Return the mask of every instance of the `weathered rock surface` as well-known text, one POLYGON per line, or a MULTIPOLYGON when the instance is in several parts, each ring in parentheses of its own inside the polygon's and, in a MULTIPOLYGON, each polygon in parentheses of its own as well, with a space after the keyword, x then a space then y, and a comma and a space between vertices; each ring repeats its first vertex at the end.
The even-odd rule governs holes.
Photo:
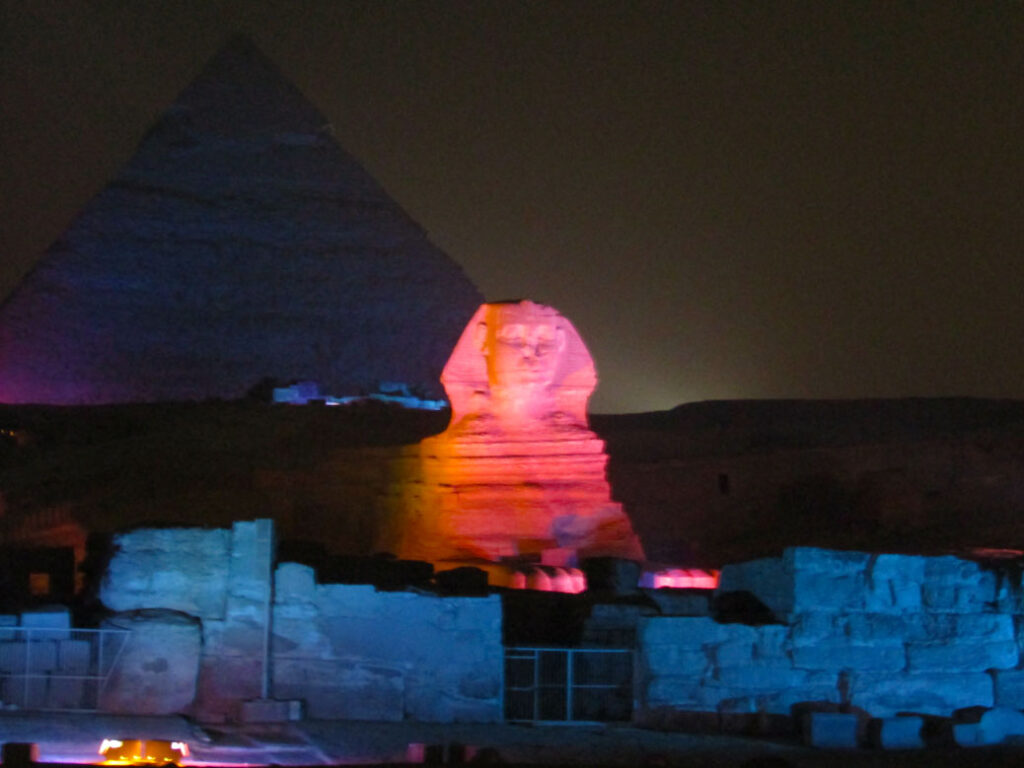
POLYGON ((130 632, 109 680, 101 691, 100 709, 107 712, 141 715, 158 715, 184 712, 195 699, 201 647, 201 627, 198 619, 172 610, 144 610, 115 615, 104 621, 105 628, 126 630, 130 632))
POLYGON ((586 426, 586 402, 597 381, 592 359, 572 324, 552 308, 526 301, 482 305, 465 329, 441 376, 453 408, 449 429, 411 449, 397 471, 392 524, 383 532, 380 547, 409 559, 421 559, 436 563, 496 561, 527 556, 555 566, 574 565, 585 557, 610 556, 643 560, 641 545, 622 506, 612 500, 605 474, 607 459, 602 441, 586 426))
POLYGON ((232 550, 232 532, 227 530, 208 530, 199 528, 159 529, 150 528, 119 534, 115 538, 116 554, 109 562, 100 590, 100 598, 107 608, 120 612, 154 608, 172 609, 205 619, 221 619, 225 616, 229 569, 232 550))
MULTIPOLYGON (((1019 601, 1021 574, 1017 564, 982 567, 978 563, 950 556, 929 557, 789 548, 779 557, 724 568, 718 594, 741 590, 773 611, 782 623, 754 626, 720 622, 707 617, 642 617, 638 626, 641 666, 646 675, 645 711, 659 717, 668 709, 701 712, 795 715, 794 705, 818 707, 823 712, 840 705, 881 719, 909 713, 950 717, 960 709, 997 706, 1007 713, 1023 702, 1019 601), (917 595, 916 600, 903 600, 900 596, 917 595)), ((997 713, 980 723, 962 727, 957 738, 963 743, 994 743, 1016 720, 997 713)), ((920 745, 920 724, 894 720, 883 724, 877 738, 884 747, 920 745)))
POLYGON ((326 119, 249 43, 237 39, 228 45, 160 118, 123 170, 97 195, 0 308, 0 402, 71 404, 238 398, 266 378, 316 381, 325 394, 355 394, 382 381, 402 381, 428 394, 436 394, 439 372, 459 332, 482 298, 457 264, 431 244, 424 233, 334 140, 326 119))

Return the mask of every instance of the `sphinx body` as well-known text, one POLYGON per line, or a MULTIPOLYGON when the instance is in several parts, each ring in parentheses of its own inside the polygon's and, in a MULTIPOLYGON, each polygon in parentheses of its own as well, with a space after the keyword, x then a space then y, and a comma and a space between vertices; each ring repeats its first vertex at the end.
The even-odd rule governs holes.
POLYGON ((571 566, 589 556, 611 556, 643 560, 642 548, 621 505, 612 500, 605 473, 607 459, 603 443, 586 425, 586 403, 597 382, 592 358, 572 324, 551 307, 524 301, 481 305, 460 338, 440 378, 453 408, 448 430, 411 448, 403 459, 401 477, 393 486, 395 516, 380 546, 404 558, 430 561, 437 565, 532 562, 571 566))

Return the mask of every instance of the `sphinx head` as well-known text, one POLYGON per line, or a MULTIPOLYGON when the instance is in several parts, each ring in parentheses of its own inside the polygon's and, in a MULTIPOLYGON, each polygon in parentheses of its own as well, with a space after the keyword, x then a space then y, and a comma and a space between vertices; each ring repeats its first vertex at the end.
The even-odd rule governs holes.
POLYGON ((484 304, 479 308, 463 333, 442 375, 442 381, 453 407, 453 425, 467 416, 493 416, 504 429, 533 429, 555 418, 564 423, 586 424, 586 402, 596 383, 592 358, 572 324, 553 308, 527 301, 484 304))

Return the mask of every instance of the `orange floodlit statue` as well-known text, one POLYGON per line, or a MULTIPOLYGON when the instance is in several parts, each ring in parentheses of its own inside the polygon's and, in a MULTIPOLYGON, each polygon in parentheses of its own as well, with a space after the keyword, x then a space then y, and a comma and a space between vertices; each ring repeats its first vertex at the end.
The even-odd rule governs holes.
MULTIPOLYGON (((621 505, 611 500, 605 473, 604 443, 587 427, 586 404, 597 380, 592 359, 574 326, 555 309, 528 301, 484 304, 478 309, 457 343, 441 377, 452 407, 452 419, 446 432, 421 442, 408 457, 397 519, 384 546, 404 558, 429 560, 437 566, 494 563, 506 564, 510 575, 516 564, 533 563, 571 568, 587 556, 616 556, 642 561, 643 550, 621 505)), ((490 568, 493 582, 502 583, 501 569, 490 568)))

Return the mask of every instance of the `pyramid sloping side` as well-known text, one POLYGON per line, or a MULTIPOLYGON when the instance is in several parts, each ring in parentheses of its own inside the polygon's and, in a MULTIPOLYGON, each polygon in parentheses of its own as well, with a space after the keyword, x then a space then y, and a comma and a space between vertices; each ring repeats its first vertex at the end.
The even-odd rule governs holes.
POLYGON ((440 395, 439 374, 458 336, 482 298, 458 265, 430 243, 423 232, 325 130, 323 117, 253 48, 233 44, 218 56, 161 117, 124 169, 97 195, 0 308, 0 402, 80 404, 240 397, 263 379, 318 381, 323 392, 342 395, 373 387, 378 381, 400 381, 440 395))

